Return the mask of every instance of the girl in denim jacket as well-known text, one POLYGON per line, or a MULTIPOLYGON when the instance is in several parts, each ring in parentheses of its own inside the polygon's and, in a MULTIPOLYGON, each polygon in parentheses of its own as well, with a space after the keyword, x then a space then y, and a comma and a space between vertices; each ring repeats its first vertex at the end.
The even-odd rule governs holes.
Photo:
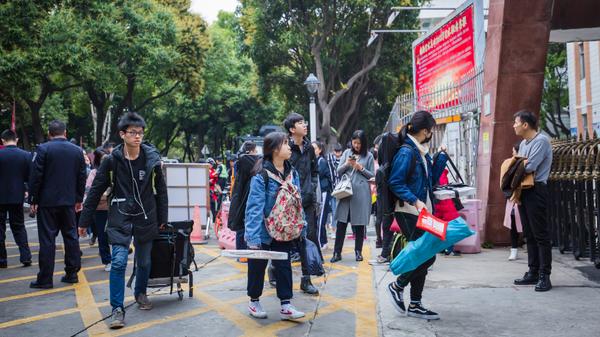
MULTIPOLYGON (((297 310, 290 302, 293 296, 292 289, 292 273, 289 255, 292 245, 292 241, 276 241, 269 234, 265 225, 265 220, 269 215, 275 203, 280 183, 271 178, 265 184, 262 168, 269 171, 284 181, 291 173, 293 177, 293 184, 300 190, 299 176, 288 161, 291 155, 291 151, 286 134, 279 132, 272 132, 264 138, 263 152, 264 156, 263 161, 258 163, 254 171, 255 174, 250 183, 250 190, 246 207, 245 224, 245 239, 249 249, 261 249, 288 253, 288 260, 272 260, 275 275, 277 295, 281 303, 280 316, 282 320, 298 319, 306 315, 302 312, 297 310)), ((250 298, 248 309, 250 315, 256 318, 267 319, 267 313, 262 307, 259 300, 263 290, 265 271, 268 261, 260 259, 248 259, 248 276, 247 293, 250 298)), ((305 229, 301 236, 306 237, 305 229)))

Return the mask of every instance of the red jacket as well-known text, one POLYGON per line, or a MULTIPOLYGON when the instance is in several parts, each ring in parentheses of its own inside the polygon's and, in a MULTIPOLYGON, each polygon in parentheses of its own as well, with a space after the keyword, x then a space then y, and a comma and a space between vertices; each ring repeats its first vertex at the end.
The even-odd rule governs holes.
MULTIPOLYGON (((451 221, 459 217, 459 214, 456 208, 452 199, 447 199, 445 200, 440 200, 435 206, 434 215, 440 219, 446 221, 451 221)), ((449 170, 445 169, 440 177, 439 183, 441 186, 446 185, 449 183, 448 175, 448 171, 449 170)))
POLYGON ((218 198, 215 188, 218 180, 218 177, 215 169, 211 167, 209 170, 209 177, 210 195, 213 201, 216 201, 218 198))

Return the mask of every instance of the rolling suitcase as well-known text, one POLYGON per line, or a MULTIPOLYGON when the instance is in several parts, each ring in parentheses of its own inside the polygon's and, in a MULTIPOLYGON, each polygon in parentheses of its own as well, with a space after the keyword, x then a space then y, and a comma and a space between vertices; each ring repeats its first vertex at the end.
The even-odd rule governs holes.
MULTIPOLYGON (((158 237, 153 241, 153 245, 151 253, 151 265, 150 276, 148 282, 148 288, 161 288, 169 286, 172 295, 174 283, 176 284, 179 300, 183 300, 183 293, 182 284, 188 283, 189 287, 189 297, 193 297, 193 274, 190 267, 193 262, 196 266, 194 259, 194 250, 190 240, 190 235, 192 231, 193 221, 170 222, 165 229, 160 231, 158 237)), ((136 271, 136 264, 134 260, 134 269, 127 286, 130 288, 136 271)))

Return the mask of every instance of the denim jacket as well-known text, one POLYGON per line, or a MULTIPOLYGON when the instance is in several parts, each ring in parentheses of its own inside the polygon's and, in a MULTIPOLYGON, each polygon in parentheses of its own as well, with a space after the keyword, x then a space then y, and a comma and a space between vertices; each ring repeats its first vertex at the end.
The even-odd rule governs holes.
POLYGON ((388 180, 389 187, 396 197, 413 205, 418 199, 426 203, 428 192, 432 201, 433 199, 432 192, 434 184, 432 183, 438 181, 446 165, 447 159, 447 155, 443 152, 439 154, 434 164, 429 154, 425 155, 427 163, 427 176, 423 165, 423 161, 418 149, 411 139, 407 137, 404 143, 408 145, 413 149, 405 147, 400 148, 394 157, 391 170, 390 177, 388 180), (407 177, 411 164, 414 159, 416 159, 414 171, 411 177, 407 177))
MULTIPOLYGON (((251 180, 245 214, 245 240, 249 247, 256 246, 260 247, 261 244, 270 245, 273 239, 269 234, 265 226, 265 218, 268 217, 275 203, 280 184, 275 180, 269 177, 268 192, 265 192, 265 182, 262 174, 258 172, 251 180)), ((290 174, 293 174, 293 184, 300 190, 300 181, 298 172, 290 167, 291 171, 290 174)), ((303 217, 305 224, 302 234, 302 238, 306 236, 306 219, 303 211, 303 217)), ((265 161, 264 165, 267 170, 271 166, 274 170, 273 164, 265 161)))

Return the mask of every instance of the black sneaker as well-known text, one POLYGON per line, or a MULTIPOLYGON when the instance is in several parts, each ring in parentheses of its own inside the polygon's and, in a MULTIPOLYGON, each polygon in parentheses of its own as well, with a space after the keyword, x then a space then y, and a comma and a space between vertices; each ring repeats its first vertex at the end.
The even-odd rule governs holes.
POLYGON ((440 318, 438 314, 423 307, 421 303, 415 304, 411 303, 408 309, 407 315, 411 317, 419 318, 423 319, 432 320, 439 320, 440 318))
POLYGON ((301 261, 301 258, 299 253, 293 253, 290 257, 290 259, 292 263, 299 262, 301 261))
POLYGON ((388 285, 388 289, 391 295, 392 304, 401 314, 405 314, 406 310, 403 297, 403 290, 398 289, 395 285, 395 282, 393 282, 388 285))

